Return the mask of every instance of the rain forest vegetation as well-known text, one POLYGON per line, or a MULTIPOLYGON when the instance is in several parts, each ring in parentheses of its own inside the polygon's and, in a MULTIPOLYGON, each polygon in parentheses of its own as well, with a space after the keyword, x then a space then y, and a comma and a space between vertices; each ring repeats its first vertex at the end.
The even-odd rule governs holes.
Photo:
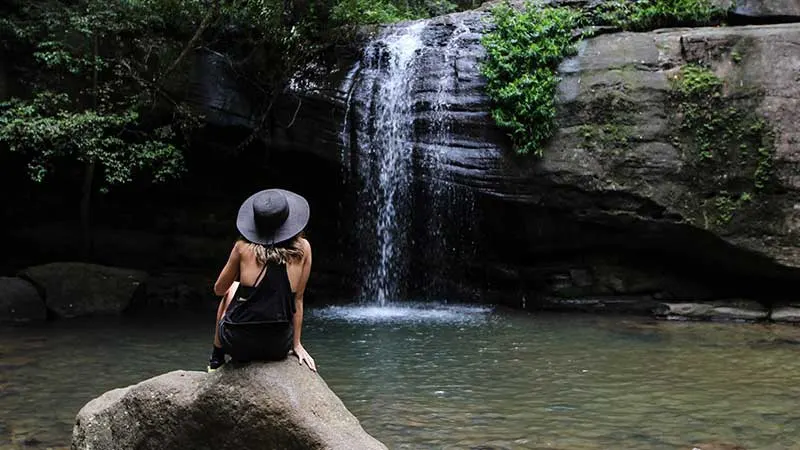
POLYGON ((487 80, 486 90, 493 103, 492 115, 498 125, 507 131, 517 153, 541 155, 545 145, 556 130, 556 104, 555 99, 558 82, 557 67, 563 59, 575 54, 576 44, 581 38, 588 37, 599 26, 625 30, 640 31, 669 26, 694 26, 718 24, 727 16, 727 10, 713 5, 707 0, 620 0, 601 2, 593 9, 581 11, 568 7, 548 7, 529 2, 521 9, 514 8, 507 2, 498 5, 492 9, 493 30, 484 36, 483 43, 487 51, 487 57, 482 67, 482 72, 487 80))
POLYGON ((306 24, 276 1, 127 0, 111 2, 96 0, 17 0, 0 6, 0 51, 11 64, 6 70, 14 86, 13 97, 0 104, 0 146, 22 157, 31 179, 40 183, 56 170, 70 174, 82 166, 82 188, 81 215, 87 237, 92 194, 143 176, 159 183, 180 176, 185 169, 183 150, 189 145, 192 132, 203 120, 183 99, 181 90, 198 51, 221 54, 237 72, 249 74, 265 105, 281 90, 281 83, 315 51, 306 24))
POLYGON ((555 94, 559 80, 556 73, 557 67, 564 57, 575 53, 573 30, 579 26, 580 13, 568 7, 550 8, 540 8, 530 4, 524 9, 519 11, 506 4, 501 4, 491 10, 496 28, 484 37, 483 42, 487 52, 487 59, 481 70, 487 81, 486 89, 493 102, 492 115, 498 125, 507 130, 517 152, 521 154, 533 153, 541 155, 542 146, 554 134, 556 113, 555 94))
POLYGON ((192 136, 204 119, 186 99, 186 84, 199 54, 211 54, 228 65, 239 81, 249 86, 260 117, 253 122, 263 124, 239 144, 241 148, 259 136, 265 139, 272 107, 293 78, 299 78, 325 50, 351 37, 340 30, 353 30, 355 25, 402 20, 453 11, 458 5, 444 0, 329 0, 325 1, 233 0, 10 0, 0 4, 0 59, 6 62, 3 76, 11 81, 0 87, 0 152, 9 152, 25 164, 31 181, 44 182, 56 171, 73 178, 77 190, 82 188, 81 217, 88 240, 91 196, 138 178, 160 183, 177 178, 186 170, 185 151, 192 146, 192 136))
POLYGON ((728 10, 717 5, 708 0, 641 0, 635 1, 623 0, 601 2, 590 14, 590 21, 595 25, 602 25, 615 27, 628 31, 644 31, 667 27, 716 25, 722 22, 728 15, 728 10))
POLYGON ((182 168, 180 148, 185 148, 191 129, 202 122, 181 99, 180 88, 197 52, 212 52, 223 59, 263 97, 264 115, 291 79, 342 33, 334 32, 343 26, 395 21, 452 12, 459 6, 446 0, 342 0, 289 2, 276 0, 127 0, 108 2, 97 0, 13 0, 0 7, 0 37, 4 56, 13 56, 12 76, 21 84, 17 97, 0 105, 0 140, 12 151, 25 154, 30 162, 28 168, 32 179, 42 181, 58 159, 70 159, 101 170, 101 189, 126 182, 141 172, 151 172, 156 182, 180 175, 182 168))
MULTIPOLYGON (((431 17, 453 12, 459 9, 459 5, 446 0, 419 0, 401 1, 379 0, 342 0, 333 6, 331 13, 332 20, 337 23, 345 25, 356 25, 386 23, 431 17)), ((469 6, 479 6, 480 2, 467 2, 469 6)))

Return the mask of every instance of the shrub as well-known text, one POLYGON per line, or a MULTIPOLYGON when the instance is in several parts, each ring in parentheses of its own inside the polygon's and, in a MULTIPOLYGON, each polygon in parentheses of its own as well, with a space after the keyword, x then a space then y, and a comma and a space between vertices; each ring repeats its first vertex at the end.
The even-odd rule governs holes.
POLYGON ((518 12, 506 4, 501 4, 491 11, 496 28, 482 39, 488 56, 481 70, 487 81, 487 93, 493 101, 492 115, 499 126, 508 130, 516 151, 521 154, 533 153, 541 155, 542 146, 552 135, 555 129, 555 95, 559 79, 556 75, 556 67, 564 57, 573 54, 575 50, 573 31, 579 24, 580 14, 569 8, 540 8, 529 3, 524 11, 518 12))

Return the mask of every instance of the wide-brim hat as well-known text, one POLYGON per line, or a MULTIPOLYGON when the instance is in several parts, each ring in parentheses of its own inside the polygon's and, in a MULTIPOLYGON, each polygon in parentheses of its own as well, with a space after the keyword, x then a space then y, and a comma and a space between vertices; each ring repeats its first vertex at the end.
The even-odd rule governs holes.
POLYGON ((240 207, 237 219, 237 228, 244 238, 251 242, 266 245, 277 244, 292 238, 303 230, 307 225, 310 215, 310 209, 307 200, 301 196, 293 192, 281 189, 267 189, 254 194, 244 201, 240 207))

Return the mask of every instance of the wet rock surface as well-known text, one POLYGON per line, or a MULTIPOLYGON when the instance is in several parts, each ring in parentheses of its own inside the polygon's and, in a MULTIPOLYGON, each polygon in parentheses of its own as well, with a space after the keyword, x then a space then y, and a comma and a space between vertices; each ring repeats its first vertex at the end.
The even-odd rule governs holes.
POLYGON ((24 279, 12 277, 0 277, 0 322, 32 322, 45 320, 47 316, 47 312, 44 301, 34 285, 24 279))
POLYGON ((129 306, 137 293, 147 280, 147 274, 142 271, 75 262, 62 262, 30 267, 20 272, 20 277, 29 281, 38 288, 44 299, 47 309, 60 318, 70 318, 95 315, 117 315, 123 313, 129 306))
MULTIPOLYGON (((603 296, 692 299, 763 298, 779 297, 800 282, 800 250, 797 233, 799 194, 796 176, 798 127, 794 118, 798 95, 793 68, 800 64, 800 26, 794 24, 747 27, 668 29, 647 33, 614 33, 582 41, 578 54, 560 66, 559 129, 541 158, 513 156, 503 133, 493 125, 478 65, 484 54, 479 38, 487 29, 486 12, 469 12, 431 19, 421 32, 424 45, 417 58, 417 77, 409 90, 416 99, 414 149, 420 175, 470 192, 458 200, 472 202, 480 260, 465 261, 470 281, 486 289, 525 294, 527 307, 548 307, 550 298, 573 300, 603 296), (678 141, 681 131, 674 82, 682 66, 704 64, 724 83, 723 96, 732 108, 754 114, 751 124, 763 119, 773 131, 770 187, 725 214, 718 208, 726 188, 707 185, 693 145, 678 141), (609 266, 617 266, 614 275, 596 274, 609 266), (510 268, 510 272, 492 270, 495 265, 510 268), (644 287, 633 278, 650 279, 644 287)), ((333 88, 325 118, 341 114, 340 144, 353 145, 353 137, 370 131, 358 127, 368 101, 350 97, 353 80, 333 88)), ((333 150, 336 130, 303 134, 332 137, 315 148, 347 165, 350 148, 333 150)), ((730 177, 753 183, 739 172, 732 171, 730 177)), ((304 127, 303 110, 294 125, 304 127)), ((463 229, 452 228, 443 233, 463 233, 463 229)), ((348 76, 358 80, 357 68, 348 76)), ((313 128, 321 123, 309 118, 313 128)), ((516 306, 517 298, 505 302, 516 306)))
POLYGON ((729 300, 710 303, 661 303, 654 313, 659 317, 671 320, 719 320, 726 321, 730 320, 741 321, 757 321, 769 319, 770 313, 763 305, 756 302, 742 301, 738 300, 729 300))

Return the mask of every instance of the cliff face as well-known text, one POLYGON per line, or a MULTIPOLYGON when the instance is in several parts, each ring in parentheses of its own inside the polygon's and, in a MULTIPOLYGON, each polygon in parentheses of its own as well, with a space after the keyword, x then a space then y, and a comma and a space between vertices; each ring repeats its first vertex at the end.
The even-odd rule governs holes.
MULTIPOLYGON (((757 297, 774 299, 799 280, 800 252, 798 237, 798 125, 794 119, 798 106, 797 69, 800 65, 800 25, 788 24, 659 30, 647 33, 611 33, 583 41, 576 56, 563 62, 560 71, 558 130, 541 159, 514 157, 503 133, 493 125, 478 66, 485 53, 479 40, 488 25, 486 11, 473 11, 436 18, 417 26, 421 40, 407 92, 412 99, 414 175, 470 193, 455 200, 470 202, 473 222, 469 239, 476 251, 462 263, 464 283, 479 288, 481 298, 494 291, 499 301, 513 304, 563 306, 577 299, 630 299, 633 305, 646 305, 652 299, 757 297), (712 103, 701 105, 681 94, 686 68, 702 64, 719 83, 719 94, 712 103)), ((276 149, 314 152, 350 166, 358 150, 357 138, 375 131, 364 118, 376 109, 357 86, 364 70, 364 60, 340 70, 328 81, 316 81, 319 88, 299 95, 305 103, 291 128, 275 140, 276 149)), ((739 2, 735 17, 756 22, 789 20, 797 15, 797 2, 739 2)), ((463 228, 452 227, 446 233, 465 232, 463 228)))
MULTIPOLYGON (((595 285, 606 276, 597 273, 598 263, 585 264, 576 278, 574 271, 557 275, 557 284, 592 295, 648 293, 676 297, 763 295, 772 287, 756 279, 796 280, 798 263, 797 205, 797 125, 793 123, 798 93, 794 80, 800 55, 795 48, 800 27, 791 25, 670 30, 648 33, 620 33, 601 36, 582 43, 578 55, 561 65, 559 130, 539 161, 516 164, 501 157, 486 175, 503 173, 507 181, 492 188, 492 196, 507 198, 517 211, 534 210, 541 212, 527 222, 538 231, 518 234, 525 247, 547 252, 573 251, 581 254, 627 256, 635 271, 684 273, 680 277, 715 286, 710 293, 657 282, 645 288, 620 289, 595 285), (721 82, 719 97, 710 104, 699 104, 677 92, 685 81, 683 69, 694 62, 710 65, 710 73, 721 82)), ((536 282, 552 285, 547 274, 536 282)))
MULTIPOLYGON (((258 180, 229 180, 204 187, 210 193, 220 184, 231 191, 215 195, 228 208, 211 220, 217 228, 227 229, 236 201, 258 183, 283 186, 306 194, 311 199, 316 279, 348 298, 399 289, 399 299, 422 294, 456 299, 499 302, 522 307, 598 307, 650 310, 654 303, 671 299, 737 299, 787 300, 786 293, 800 282, 798 171, 798 68, 800 64, 800 24, 792 23, 800 10, 800 1, 739 1, 733 18, 750 26, 666 29, 645 33, 609 33, 580 42, 578 55, 563 62, 558 97, 558 130, 540 158, 514 156, 504 132, 494 125, 479 66, 486 53, 479 41, 490 25, 488 3, 478 10, 384 27, 362 41, 361 50, 317 71, 320 76, 296 81, 294 90, 278 100, 269 124, 269 154, 258 180), (688 69, 707 66, 703 75, 717 80, 718 95, 704 104, 682 94, 688 69), (372 282, 389 276, 392 286, 372 282)), ((227 130, 246 135, 259 125, 246 85, 210 54, 199 55, 183 92, 203 111, 215 134, 209 140, 224 144, 227 130)), ((203 224, 201 244, 174 257, 187 266, 210 259, 209 246, 228 247, 227 234, 210 234, 203 224)), ((564 0, 560 2, 591 7, 593 2, 564 0)), ((124 259, 136 248, 113 253, 124 259)), ((4 84, 0 66, 0 95, 4 84)))

